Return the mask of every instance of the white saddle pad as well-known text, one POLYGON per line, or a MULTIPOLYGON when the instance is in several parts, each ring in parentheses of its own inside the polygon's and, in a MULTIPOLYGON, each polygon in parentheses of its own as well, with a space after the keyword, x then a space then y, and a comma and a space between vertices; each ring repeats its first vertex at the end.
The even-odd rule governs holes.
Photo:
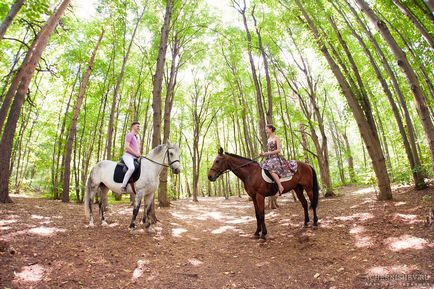
MULTIPOLYGON (((262 178, 263 178, 265 182, 270 183, 274 183, 274 180, 270 179, 266 174, 264 170, 262 170, 262 178)), ((280 182, 282 183, 283 182, 289 181, 291 180, 293 176, 288 176, 290 177, 280 178, 280 182)))

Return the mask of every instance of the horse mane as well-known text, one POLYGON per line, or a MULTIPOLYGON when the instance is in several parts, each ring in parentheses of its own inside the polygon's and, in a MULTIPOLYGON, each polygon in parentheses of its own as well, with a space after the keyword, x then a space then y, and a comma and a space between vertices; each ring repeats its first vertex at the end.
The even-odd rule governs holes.
POLYGON ((231 153, 225 152, 225 154, 236 158, 248 161, 255 163, 257 163, 257 161, 252 159, 241 156, 231 153))
POLYGON ((173 144, 161 144, 157 146, 148 153, 151 154, 159 154, 161 153, 163 149, 167 147, 169 149, 176 149, 178 148, 177 145, 173 144))

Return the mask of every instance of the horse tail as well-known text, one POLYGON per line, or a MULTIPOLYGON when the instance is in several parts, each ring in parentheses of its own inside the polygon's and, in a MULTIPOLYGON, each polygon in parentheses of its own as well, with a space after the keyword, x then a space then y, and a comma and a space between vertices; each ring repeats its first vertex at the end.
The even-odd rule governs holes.
POLYGON ((93 196, 91 196, 91 185, 92 177, 94 169, 92 169, 88 177, 87 182, 84 198, 83 202, 84 204, 85 210, 85 214, 88 220, 90 218, 90 214, 91 198, 92 200, 93 196))
POLYGON ((316 209, 318 204, 319 196, 319 188, 317 176, 316 172, 312 166, 311 166, 313 177, 313 198, 311 203, 311 207, 314 209, 316 209))

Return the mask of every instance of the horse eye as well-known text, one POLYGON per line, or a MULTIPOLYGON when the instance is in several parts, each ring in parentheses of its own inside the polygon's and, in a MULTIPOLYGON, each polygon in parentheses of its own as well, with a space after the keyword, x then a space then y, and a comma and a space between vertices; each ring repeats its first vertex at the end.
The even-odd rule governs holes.
POLYGON ((170 155, 172 156, 173 154, 171 151, 170 155))

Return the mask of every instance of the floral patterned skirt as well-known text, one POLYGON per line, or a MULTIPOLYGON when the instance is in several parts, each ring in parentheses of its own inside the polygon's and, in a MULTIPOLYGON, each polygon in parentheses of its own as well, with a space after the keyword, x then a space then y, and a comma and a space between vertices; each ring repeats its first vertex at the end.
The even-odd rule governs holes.
POLYGON ((275 173, 281 178, 289 177, 293 175, 297 170, 297 162, 295 161, 288 161, 281 156, 275 155, 274 155, 265 159, 261 166, 263 170, 264 169, 275 173))

